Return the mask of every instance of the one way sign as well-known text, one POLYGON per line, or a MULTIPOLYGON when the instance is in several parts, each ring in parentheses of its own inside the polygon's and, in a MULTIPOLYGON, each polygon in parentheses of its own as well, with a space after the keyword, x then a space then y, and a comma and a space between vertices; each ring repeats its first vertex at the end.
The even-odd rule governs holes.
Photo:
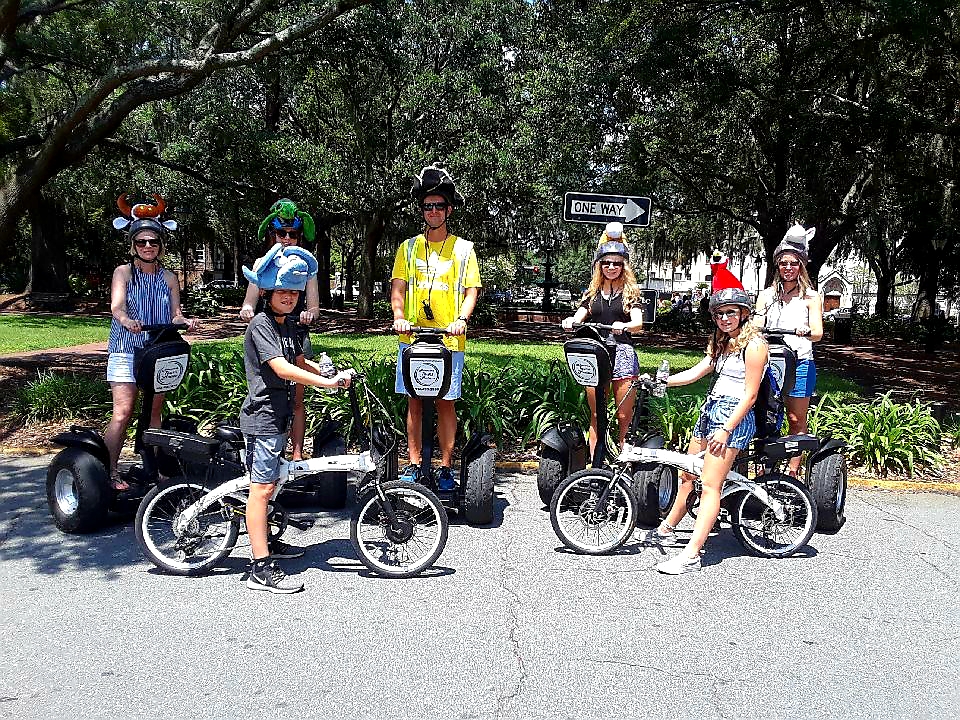
POLYGON ((650 223, 651 201, 649 197, 624 196, 587 193, 566 192, 564 198, 564 220, 570 222, 597 223, 606 223, 617 220, 627 226, 647 227, 650 223))

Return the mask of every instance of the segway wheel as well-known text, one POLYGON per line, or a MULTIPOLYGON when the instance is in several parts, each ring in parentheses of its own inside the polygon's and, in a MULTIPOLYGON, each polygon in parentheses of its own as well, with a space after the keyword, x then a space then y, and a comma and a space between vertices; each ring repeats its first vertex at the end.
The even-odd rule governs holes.
POLYGON ((488 447, 483 453, 468 464, 464 490, 464 515, 467 522, 471 525, 485 525, 492 522, 494 505, 493 501, 494 491, 495 450, 488 447))
POLYGON ((808 481, 808 486, 817 508, 817 531, 830 533, 838 531, 845 524, 845 503, 847 491, 847 471, 846 458, 841 452, 826 456, 811 466, 808 481))
POLYGON ((561 454, 555 449, 544 446, 540 459, 538 470, 537 483, 539 496, 544 505, 549 507, 553 495, 563 476, 563 464, 561 454))
POLYGON ((86 533, 96 531, 102 527, 107 517, 112 494, 108 481, 108 471, 101 461, 87 452, 77 448, 66 448, 56 455, 48 468, 46 488, 49 509, 56 526, 65 533, 86 533))
POLYGON ((656 463, 635 463, 632 481, 632 488, 638 503, 638 523, 650 527, 657 526, 669 511, 677 495, 678 483, 677 471, 669 466, 656 463))
MULTIPOLYGON (((316 501, 319 506, 328 509, 341 509, 346 506, 348 485, 348 472, 326 472, 320 474, 316 486, 316 501)), ((314 449, 314 457, 325 457, 346 454, 346 445, 344 439, 337 435, 330 439, 319 448, 314 449)))

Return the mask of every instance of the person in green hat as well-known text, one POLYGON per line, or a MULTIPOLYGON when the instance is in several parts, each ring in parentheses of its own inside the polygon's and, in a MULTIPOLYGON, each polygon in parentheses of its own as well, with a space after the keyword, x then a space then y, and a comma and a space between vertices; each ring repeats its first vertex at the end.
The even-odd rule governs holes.
MULTIPOLYGON (((284 198, 273 204, 269 214, 262 222, 258 230, 258 239, 266 240, 267 250, 277 243, 284 247, 301 246, 304 240, 311 243, 315 240, 315 222, 309 214, 299 209, 292 200, 284 198)), ((306 426, 306 414, 304 400, 304 385, 296 384, 293 422, 290 433, 292 445, 292 460, 303 460, 303 449, 306 426)), ((315 275, 307 282, 305 292, 301 293, 294 313, 298 313, 301 325, 306 326, 314 321, 320 308, 317 276, 315 275)), ((255 316, 260 299, 260 292, 255 283, 250 282, 240 312, 241 319, 248 322, 255 316)), ((304 326, 301 336, 305 358, 312 359, 313 353, 308 332, 304 326)))

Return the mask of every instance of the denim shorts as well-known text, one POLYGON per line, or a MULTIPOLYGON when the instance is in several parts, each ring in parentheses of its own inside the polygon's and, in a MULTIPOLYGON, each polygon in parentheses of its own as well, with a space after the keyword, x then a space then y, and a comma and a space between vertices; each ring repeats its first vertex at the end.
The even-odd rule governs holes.
MULTIPOLYGON (((701 411, 693 432, 693 437, 702 440, 709 438, 712 433, 724 426, 739 403, 739 399, 728 396, 717 398, 708 397, 701 411)), ((741 450, 748 447, 756 431, 756 425, 752 408, 728 437, 727 446, 741 450)))
MULTIPOLYGON (((464 352, 458 351, 452 351, 452 364, 451 381, 449 389, 443 399, 446 400, 455 400, 461 398, 462 376, 464 364, 464 352)), ((403 380, 401 365, 401 358, 404 348, 408 347, 408 344, 400 343, 397 358, 395 378, 395 392, 399 394, 407 394, 403 380)))
POLYGON ((796 380, 793 388, 788 395, 790 397, 803 398, 808 398, 812 396, 815 388, 817 375, 814 361, 810 359, 798 361, 796 371, 796 380))
POLYGON ((134 357, 133 353, 108 353, 107 374, 107 382, 130 383, 135 383, 134 370, 134 357))
POLYGON ((615 350, 614 361, 612 371, 612 380, 632 379, 639 376, 639 364, 636 352, 634 348, 631 344, 621 343, 617 343, 615 350))
POLYGON ((280 463, 287 440, 287 433, 276 435, 246 436, 246 467, 251 477, 251 483, 270 484, 277 482, 280 472, 280 463))

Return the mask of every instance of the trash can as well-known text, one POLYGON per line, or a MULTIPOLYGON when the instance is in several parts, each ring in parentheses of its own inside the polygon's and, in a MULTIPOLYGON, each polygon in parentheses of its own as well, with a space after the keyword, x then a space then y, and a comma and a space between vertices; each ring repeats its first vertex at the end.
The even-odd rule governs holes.
POLYGON ((834 323, 833 338, 836 343, 848 345, 852 344, 853 319, 851 315, 839 316, 835 318, 834 323))

